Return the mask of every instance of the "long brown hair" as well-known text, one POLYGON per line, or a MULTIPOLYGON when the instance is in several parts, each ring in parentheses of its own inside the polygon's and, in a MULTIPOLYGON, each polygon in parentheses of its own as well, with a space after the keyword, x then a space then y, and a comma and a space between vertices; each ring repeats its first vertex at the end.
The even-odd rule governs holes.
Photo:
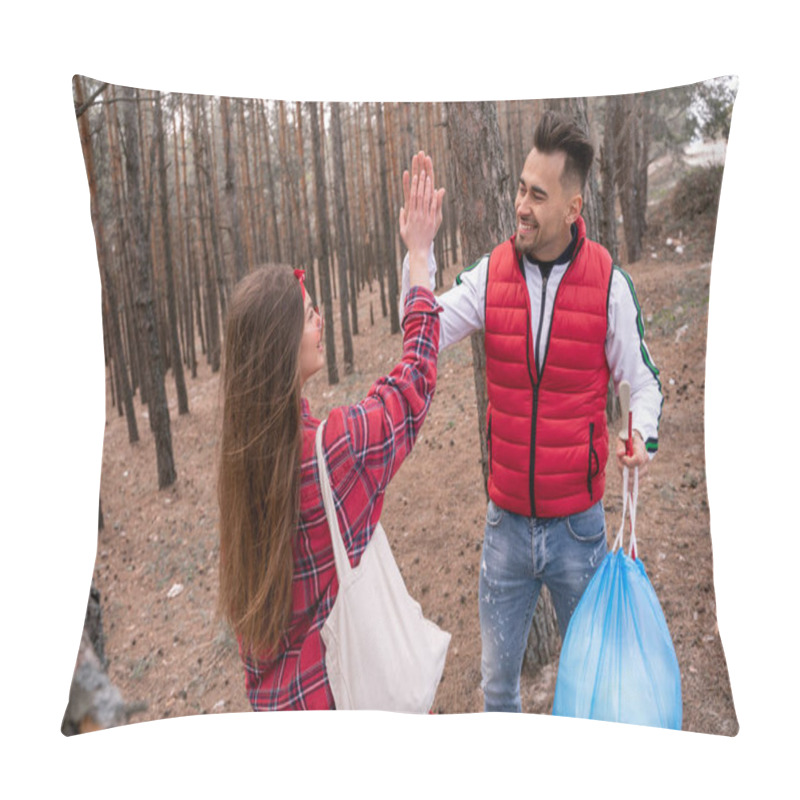
POLYGON ((220 562, 219 611, 242 640, 245 649, 256 652, 273 649, 286 629, 291 615, 293 565, 292 546, 299 514, 301 439, 300 379, 298 365, 304 318, 301 289, 290 267, 271 265, 257 268, 236 285, 228 307, 222 380, 222 427, 219 456, 218 487, 220 538, 220 562))

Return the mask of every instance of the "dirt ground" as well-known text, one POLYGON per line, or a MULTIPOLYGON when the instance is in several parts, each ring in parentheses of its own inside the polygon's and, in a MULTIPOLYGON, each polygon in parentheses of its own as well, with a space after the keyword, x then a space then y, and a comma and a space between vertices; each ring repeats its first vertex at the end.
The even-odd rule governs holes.
MULTIPOLYGON (((144 408, 136 401, 141 442, 129 445, 125 421, 108 399, 101 482, 104 528, 99 532, 95 579, 101 598, 110 677, 128 703, 148 704, 133 722, 194 714, 250 711, 234 637, 214 618, 218 555, 215 459, 218 425, 218 378, 203 361, 189 385, 190 415, 178 416, 172 375, 167 375, 177 482, 165 491, 157 490, 154 446, 144 408)), ((658 454, 641 482, 637 520, 639 553, 661 602, 681 668, 684 730, 734 736, 738 730, 723 649, 717 629, 705 473, 703 418, 706 338, 710 272, 708 250, 684 241, 682 255, 665 244, 666 231, 659 231, 659 239, 640 262, 625 267, 633 277, 646 323, 647 341, 665 392, 658 454)), ((388 489, 382 519, 411 594, 421 602, 425 614, 453 634, 446 666, 433 710, 443 714, 481 711, 478 570, 486 505, 482 482, 470 343, 466 341, 440 354, 438 389, 417 445, 388 489)), ((306 385, 312 413, 323 419, 332 407, 360 400, 375 379, 389 370, 400 353, 400 337, 389 335, 389 321, 381 316, 377 283, 373 293, 363 292, 360 299, 360 335, 354 338, 356 372, 330 387, 323 371, 306 385), (370 327, 370 304, 376 324, 370 327)), ((557 664, 533 674, 522 672, 523 711, 550 714, 557 664)), ((610 545, 619 526, 621 479, 610 461, 605 501, 610 545)), ((445 286, 450 287, 457 269, 445 273, 445 286)))

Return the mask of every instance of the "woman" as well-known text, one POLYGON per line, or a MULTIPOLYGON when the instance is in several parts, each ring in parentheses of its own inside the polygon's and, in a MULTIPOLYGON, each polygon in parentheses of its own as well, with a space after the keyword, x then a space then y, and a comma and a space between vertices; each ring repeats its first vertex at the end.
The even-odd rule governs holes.
MULTIPOLYGON (((218 488, 220 511, 220 611, 236 633, 245 670, 247 691, 253 710, 335 708, 326 673, 321 629, 335 601, 338 588, 332 545, 320 491, 314 437, 319 425, 301 394, 304 383, 324 365, 321 319, 299 275, 288 267, 274 266, 254 270, 237 285, 228 308, 223 376, 223 416, 218 488)), ((441 220, 442 189, 434 192, 431 160, 422 153, 415 156, 408 203, 400 213, 400 233, 409 251, 411 288, 405 303, 403 358, 390 375, 374 384, 365 400, 355 405, 333 409, 326 422, 323 445, 342 533, 352 565, 357 565, 379 519, 386 487, 413 445, 434 393, 439 332, 438 308, 429 287, 427 255, 441 220)))

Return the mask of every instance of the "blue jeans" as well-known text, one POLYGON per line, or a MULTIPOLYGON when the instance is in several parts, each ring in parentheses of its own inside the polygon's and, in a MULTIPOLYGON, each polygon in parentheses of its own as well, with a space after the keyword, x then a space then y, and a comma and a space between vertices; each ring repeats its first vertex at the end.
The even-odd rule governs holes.
POLYGON ((521 711, 520 674, 529 631, 542 583, 548 587, 555 608, 562 641, 571 616, 583 592, 607 552, 604 508, 601 500, 585 511, 568 517, 548 518, 525 517, 503 510, 490 501, 488 505, 479 579, 479 603, 482 645, 482 684, 485 711, 521 711))

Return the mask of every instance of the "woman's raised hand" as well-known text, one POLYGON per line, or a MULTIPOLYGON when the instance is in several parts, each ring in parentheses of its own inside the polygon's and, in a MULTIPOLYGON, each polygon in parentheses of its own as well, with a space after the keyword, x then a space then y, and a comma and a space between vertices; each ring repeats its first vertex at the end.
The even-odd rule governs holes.
POLYGON ((400 228, 401 236, 409 251, 409 255, 424 255, 426 259, 428 251, 442 221, 442 200, 445 192, 444 188, 434 189, 434 179, 432 159, 421 151, 412 158, 411 174, 406 170, 403 175, 404 205, 400 213, 400 228))

